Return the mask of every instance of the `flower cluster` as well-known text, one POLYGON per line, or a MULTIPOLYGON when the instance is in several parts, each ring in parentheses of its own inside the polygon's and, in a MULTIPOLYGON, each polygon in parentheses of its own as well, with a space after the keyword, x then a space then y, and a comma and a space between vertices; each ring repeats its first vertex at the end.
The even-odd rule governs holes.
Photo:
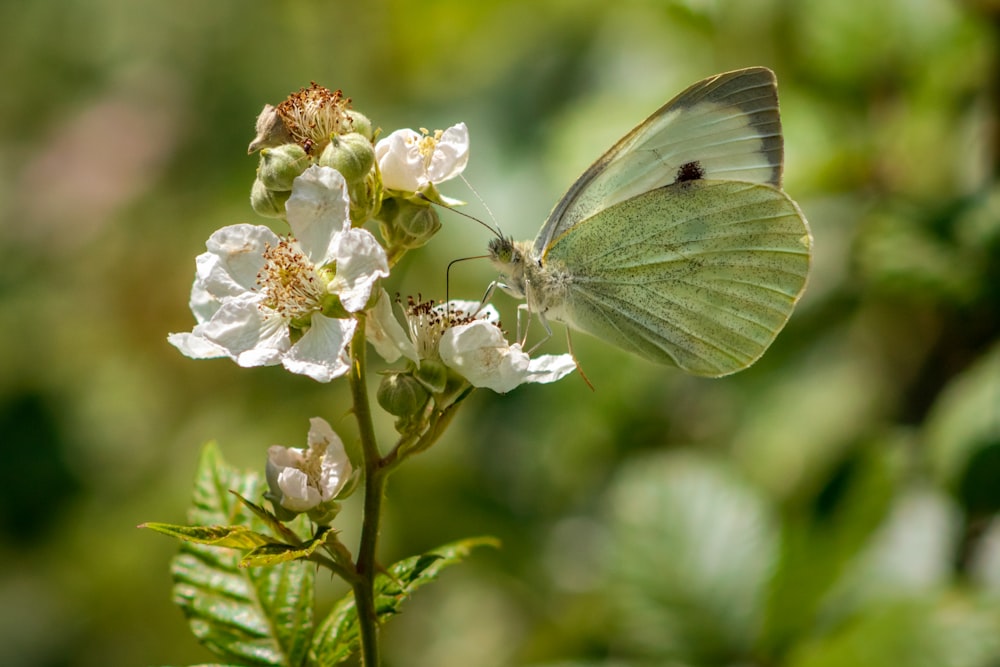
MULTIPOLYGON (((380 405, 396 418, 400 433, 426 434, 432 422, 477 387, 505 393, 526 382, 547 383, 568 375, 576 366, 569 355, 530 357, 518 343, 508 343, 492 305, 458 301, 442 304, 410 299, 402 309, 402 324, 381 282, 404 253, 426 244, 441 227, 437 208, 462 204, 439 193, 437 186, 462 174, 469 157, 469 135, 464 122, 439 131, 399 129, 378 140, 370 120, 350 107, 350 99, 315 84, 262 111, 249 152, 259 152, 259 164, 251 192, 251 206, 261 215, 283 221, 287 228, 279 233, 264 225, 244 223, 226 226, 212 234, 197 262, 189 304, 197 322, 191 331, 170 334, 168 340, 184 354, 197 359, 228 357, 243 367, 280 365, 289 371, 325 383, 347 374, 357 351, 351 347, 368 341, 389 364, 404 359, 402 368, 387 372, 377 394, 380 405), (378 227, 380 240, 365 225, 378 227), (364 322, 365 340, 356 336, 364 322)), ((281 520, 305 512, 318 523, 332 518, 339 507, 337 501, 353 489, 353 468, 338 437, 323 419, 313 418, 307 450, 272 447, 267 458, 268 497, 281 520)))

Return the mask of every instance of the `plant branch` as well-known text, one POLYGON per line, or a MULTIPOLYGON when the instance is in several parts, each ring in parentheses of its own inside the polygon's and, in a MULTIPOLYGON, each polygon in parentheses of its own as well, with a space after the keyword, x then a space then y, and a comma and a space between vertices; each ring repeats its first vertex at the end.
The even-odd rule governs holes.
POLYGON ((350 381, 355 415, 358 423, 363 458, 365 490, 362 531, 356 566, 357 577, 352 581, 359 623, 363 663, 367 667, 379 667, 378 620, 374 602, 374 581, 376 573, 376 550, 384 486, 384 477, 381 458, 375 436, 365 374, 366 368, 366 320, 364 314, 357 314, 358 324, 351 344, 352 362, 350 381))

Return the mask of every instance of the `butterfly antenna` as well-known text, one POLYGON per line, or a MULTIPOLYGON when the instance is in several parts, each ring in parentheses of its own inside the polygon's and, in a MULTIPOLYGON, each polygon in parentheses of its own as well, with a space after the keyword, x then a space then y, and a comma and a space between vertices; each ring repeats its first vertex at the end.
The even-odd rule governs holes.
POLYGON ((460 262, 471 260, 488 258, 490 255, 480 255, 478 256, 464 257, 450 261, 447 266, 446 271, 446 294, 445 298, 446 310, 450 308, 449 304, 450 302, 450 271, 453 265, 460 262))
POLYGON ((502 238, 499 222, 486 202, 472 185, 465 177, 464 174, 459 174, 459 176, 469 189, 477 200, 484 208, 493 224, 492 228, 486 225, 496 236, 502 238))

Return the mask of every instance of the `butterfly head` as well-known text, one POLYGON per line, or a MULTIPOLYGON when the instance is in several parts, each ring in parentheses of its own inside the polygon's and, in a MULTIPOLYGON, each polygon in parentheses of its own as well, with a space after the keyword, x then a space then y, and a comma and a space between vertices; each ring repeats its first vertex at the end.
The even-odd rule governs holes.
POLYGON ((525 292, 524 266, 526 257, 526 250, 521 243, 514 242, 512 238, 499 236, 490 241, 488 247, 488 258, 493 265, 500 273, 503 279, 499 284, 503 290, 517 298, 524 298, 525 292))

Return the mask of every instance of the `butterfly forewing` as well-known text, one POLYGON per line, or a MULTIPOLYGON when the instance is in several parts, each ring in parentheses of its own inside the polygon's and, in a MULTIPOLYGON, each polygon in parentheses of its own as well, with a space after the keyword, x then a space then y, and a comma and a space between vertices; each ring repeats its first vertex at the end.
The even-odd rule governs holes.
POLYGON ((679 181, 696 178, 736 180, 780 186, 783 150, 775 77, 767 68, 750 68, 718 75, 693 85, 661 108, 615 145, 583 174, 554 208, 534 244, 535 254, 542 256, 554 239, 575 225, 599 212, 638 195, 679 181))
POLYGON ((760 357, 784 325, 803 290, 810 263, 810 236, 805 220, 795 203, 775 187, 737 182, 695 180, 662 187, 617 204, 577 224, 571 232, 554 239, 548 253, 549 267, 565 266, 572 276, 566 297, 553 316, 579 329, 658 362, 672 363, 693 374, 718 377, 744 369, 760 357))

